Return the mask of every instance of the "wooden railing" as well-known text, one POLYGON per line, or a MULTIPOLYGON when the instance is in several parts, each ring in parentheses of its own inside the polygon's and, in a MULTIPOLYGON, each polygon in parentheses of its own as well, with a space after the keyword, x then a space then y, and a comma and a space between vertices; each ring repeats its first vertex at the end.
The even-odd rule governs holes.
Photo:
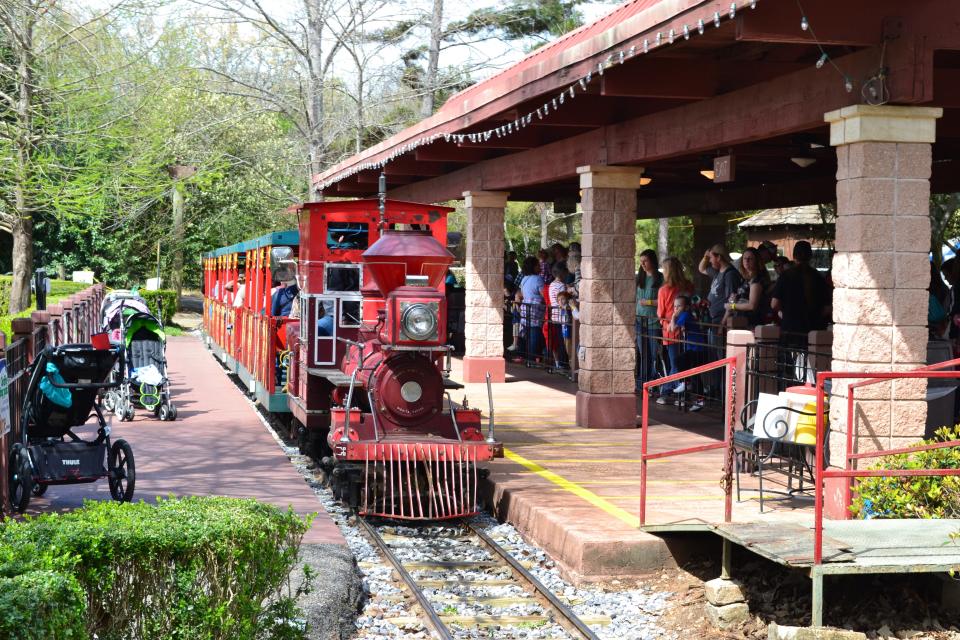
POLYGON ((46 346, 76 343, 89 342, 91 334, 97 332, 100 324, 99 313, 105 294, 105 285, 97 284, 70 296, 59 303, 50 305, 46 311, 34 311, 30 317, 12 319, 12 334, 8 345, 5 335, 0 331, 0 347, 6 360, 11 431, 0 438, 0 506, 4 513, 10 514, 8 479, 8 456, 10 447, 22 437, 21 424, 23 404, 29 382, 30 365, 46 346))

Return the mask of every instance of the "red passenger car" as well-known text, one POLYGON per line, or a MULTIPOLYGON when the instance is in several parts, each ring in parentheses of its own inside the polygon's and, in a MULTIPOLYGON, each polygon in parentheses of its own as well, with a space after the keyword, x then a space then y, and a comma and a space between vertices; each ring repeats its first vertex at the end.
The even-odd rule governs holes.
POLYGON ((330 475, 335 495, 365 514, 408 519, 437 519, 461 516, 476 512, 479 464, 502 455, 502 446, 494 440, 492 420, 484 434, 480 411, 453 403, 448 391, 463 387, 449 379, 449 347, 446 343, 446 304, 444 279, 453 258, 445 247, 448 207, 387 200, 380 211, 377 199, 337 202, 309 203, 300 206, 299 319, 287 325, 287 338, 292 354, 287 404, 300 426, 301 446, 317 456, 330 475))

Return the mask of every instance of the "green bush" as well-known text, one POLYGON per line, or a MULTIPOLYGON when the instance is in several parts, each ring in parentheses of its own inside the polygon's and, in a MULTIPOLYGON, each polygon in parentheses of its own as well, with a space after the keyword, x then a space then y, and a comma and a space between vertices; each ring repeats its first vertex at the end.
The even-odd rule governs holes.
POLYGON ((171 290, 161 290, 149 291, 140 289, 138 293, 147 301, 148 305, 154 314, 161 320, 164 325, 170 324, 174 315, 177 310, 177 301, 176 292, 171 290))
MULTIPOLYGON (((303 631, 294 622, 298 612, 291 595, 282 589, 296 560, 300 541, 308 525, 304 518, 252 500, 190 497, 181 499, 159 500, 155 506, 144 503, 87 502, 83 508, 68 514, 48 514, 26 521, 7 524, 0 532, 0 550, 5 544, 16 551, 7 553, 6 566, 30 568, 19 549, 55 550, 59 554, 47 563, 69 567, 68 578, 74 578, 86 594, 86 632, 103 640, 150 639, 258 640, 300 637, 303 631)), ((17 602, 27 601, 31 594, 25 590, 17 602)), ((0 571, 5 566, 0 552, 0 571)), ((45 637, 71 637, 54 634, 45 637)))
MULTIPOLYGON (((859 517, 892 518, 918 518, 935 519, 960 517, 960 476, 917 476, 913 477, 866 478, 861 480, 855 489, 856 495, 850 510, 859 517)), ((960 469, 960 447, 949 447, 915 453, 883 456, 871 469, 960 469)), ((932 439, 924 440, 917 444, 930 444, 960 439, 960 426, 940 428, 932 439)))
POLYGON ((76 579, 72 574, 46 570, 37 570, 6 578, 0 578, 0 637, 9 640, 48 640, 54 638, 58 640, 79 640, 90 637, 85 629, 86 607, 86 595, 76 579))

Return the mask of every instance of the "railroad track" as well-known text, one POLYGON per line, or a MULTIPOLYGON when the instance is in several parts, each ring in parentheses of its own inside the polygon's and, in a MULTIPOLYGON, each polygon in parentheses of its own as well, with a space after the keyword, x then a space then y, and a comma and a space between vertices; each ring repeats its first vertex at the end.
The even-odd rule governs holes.
MULTIPOLYGON (((360 525, 394 570, 424 613, 424 621, 437 637, 443 640, 477 636, 471 633, 479 627, 494 632, 497 639, 539 637, 599 640, 588 625, 603 625, 611 623, 608 617, 580 618, 571 610, 570 605, 547 588, 530 572, 524 561, 516 558, 504 547, 469 522, 415 529, 401 526, 377 526, 362 518, 357 518, 360 525)), ((398 626, 411 625, 415 620, 393 619, 398 626)))

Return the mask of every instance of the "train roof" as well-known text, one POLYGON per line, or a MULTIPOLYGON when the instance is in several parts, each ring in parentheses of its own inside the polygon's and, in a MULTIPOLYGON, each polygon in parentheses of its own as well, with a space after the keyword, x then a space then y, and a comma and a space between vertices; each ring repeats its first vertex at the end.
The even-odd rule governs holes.
POLYGON ((299 232, 296 228, 289 230, 272 232, 259 237, 216 249, 207 253, 203 254, 203 258, 210 258, 237 253, 245 252, 252 249, 275 246, 295 246, 299 245, 299 232))

